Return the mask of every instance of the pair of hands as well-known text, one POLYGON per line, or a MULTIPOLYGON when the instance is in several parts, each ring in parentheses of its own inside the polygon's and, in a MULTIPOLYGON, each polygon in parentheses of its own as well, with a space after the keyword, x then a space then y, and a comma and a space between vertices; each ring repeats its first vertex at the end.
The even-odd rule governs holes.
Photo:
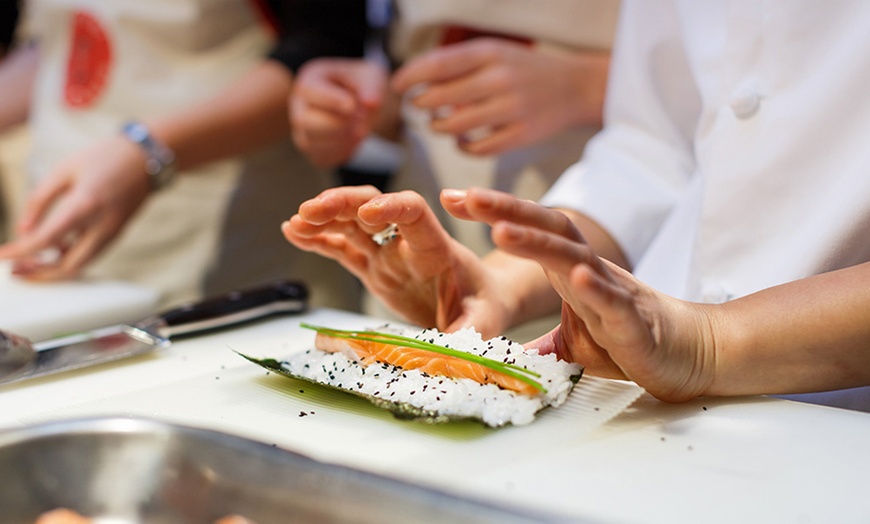
POLYGON ((412 99, 414 105, 433 114, 431 129, 455 136, 459 147, 469 153, 481 155, 498 154, 534 143, 575 125, 600 124, 609 60, 607 53, 546 51, 527 45, 495 38, 479 38, 433 50, 405 64, 390 78, 383 66, 362 60, 324 58, 308 62, 299 72, 291 98, 290 111, 295 143, 319 167, 334 167, 344 163, 352 156, 360 142, 383 122, 392 94, 416 93, 412 99), (480 128, 487 131, 483 136, 472 138, 480 128))
MULTIPOLYGON (((562 324, 545 336, 526 345, 583 364, 589 374, 634 380, 660 399, 678 401, 696 397, 708 389, 713 377, 709 323, 702 308, 670 298, 637 281, 631 274, 595 255, 566 214, 492 190, 472 189, 467 191, 445 190, 441 199, 445 209, 458 218, 482 221, 491 225, 493 240, 501 250, 517 260, 537 262, 562 300, 562 324)), ((494 336, 507 327, 505 319, 513 318, 518 298, 514 294, 524 276, 503 264, 496 266, 478 258, 447 234, 421 196, 410 191, 382 194, 373 187, 334 188, 301 205, 299 212, 281 226, 286 238, 297 247, 335 259, 361 279, 368 289, 413 323, 449 331, 472 325, 486 336, 494 336), (375 245, 370 236, 390 223, 398 224, 400 236, 385 246, 375 245)), ((523 263, 514 268, 528 268, 523 263)))

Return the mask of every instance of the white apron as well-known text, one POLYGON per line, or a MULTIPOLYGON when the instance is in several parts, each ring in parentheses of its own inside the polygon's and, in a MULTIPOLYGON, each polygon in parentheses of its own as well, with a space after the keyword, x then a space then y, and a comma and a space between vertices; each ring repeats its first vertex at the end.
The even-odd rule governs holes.
MULTIPOLYGON (((186 108, 220 92, 264 59, 274 41, 253 3, 243 0, 138 0, 35 0, 28 6, 31 26, 42 50, 31 121, 33 147, 28 176, 31 188, 61 159, 99 139, 118 133, 124 121, 151 118, 186 108)), ((132 281, 162 291, 164 306, 235 288, 251 286, 277 278, 296 278, 309 282, 315 305, 354 306, 356 282, 336 264, 294 249, 280 236, 279 223, 293 214, 300 203, 328 186, 325 175, 305 162, 288 140, 241 159, 226 159, 180 175, 171 186, 152 196, 117 238, 86 270, 87 277, 132 281)))

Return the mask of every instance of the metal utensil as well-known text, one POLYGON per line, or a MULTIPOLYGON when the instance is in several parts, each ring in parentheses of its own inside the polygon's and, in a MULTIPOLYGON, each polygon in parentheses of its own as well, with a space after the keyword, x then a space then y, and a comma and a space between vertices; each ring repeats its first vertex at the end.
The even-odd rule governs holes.
POLYGON ((578 521, 567 518, 464 497, 364 471, 318 461, 275 446, 224 433, 139 418, 102 418, 58 421, 0 433, 0 520, 6 524, 32 523, 40 513, 61 507, 69 508, 98 521, 140 523, 210 523, 233 513, 258 523, 310 524, 386 524, 397 523, 434 524, 458 522, 466 524, 522 524, 578 521))
POLYGON ((148 318, 132 325, 117 325, 54 339, 34 344, 25 338, 0 331, 0 384, 4 384, 117 360, 168 346, 171 338, 218 329, 280 313, 300 313, 307 308, 308 289, 301 283, 281 281, 264 287, 234 292, 178 307, 148 318))

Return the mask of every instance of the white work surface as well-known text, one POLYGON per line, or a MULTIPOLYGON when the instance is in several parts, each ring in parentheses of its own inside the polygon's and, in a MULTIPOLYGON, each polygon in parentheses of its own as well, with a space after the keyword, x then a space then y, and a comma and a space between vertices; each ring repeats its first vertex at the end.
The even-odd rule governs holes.
POLYGON ((231 330, 177 341, 167 350, 102 367, 0 387, 0 428, 15 428, 39 422, 83 416, 132 415, 215 429, 264 441, 326 461, 349 465, 472 497, 569 516, 577 521, 689 523, 708 522, 764 522, 827 523, 870 522, 870 452, 870 415, 768 398, 703 399, 680 405, 663 404, 644 394, 633 406, 603 425, 590 429, 581 410, 547 410, 532 425, 491 430, 472 423, 432 426, 399 420, 359 399, 268 373, 234 353, 280 358, 312 346, 313 333, 298 327, 300 321, 336 327, 360 328, 378 321, 334 310, 317 310, 301 316, 280 317, 231 330))
POLYGON ((60 335, 89 330, 116 324, 136 322, 155 312, 160 296, 155 290, 121 281, 73 281, 38 283, 27 282, 11 276, 11 265, 9 261, 0 261, 0 329, 28 338, 35 342, 42 341, 60 335))

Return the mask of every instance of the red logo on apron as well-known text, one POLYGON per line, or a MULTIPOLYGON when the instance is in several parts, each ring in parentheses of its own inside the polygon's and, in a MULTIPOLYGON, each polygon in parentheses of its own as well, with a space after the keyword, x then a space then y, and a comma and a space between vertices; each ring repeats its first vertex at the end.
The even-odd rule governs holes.
POLYGON ((85 108, 93 104, 105 88, 109 68, 111 60, 111 52, 109 42, 105 32, 96 19, 88 14, 79 12, 74 15, 71 48, 67 72, 65 90, 65 102, 72 108, 85 108))

